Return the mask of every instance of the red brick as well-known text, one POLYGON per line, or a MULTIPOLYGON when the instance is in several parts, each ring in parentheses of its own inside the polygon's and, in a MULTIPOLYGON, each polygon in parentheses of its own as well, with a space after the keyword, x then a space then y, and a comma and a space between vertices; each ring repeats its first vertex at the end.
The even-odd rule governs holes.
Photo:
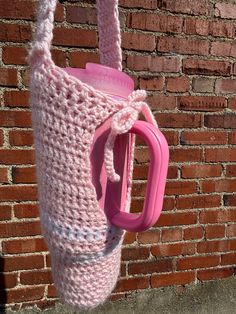
POLYGON ((183 76, 181 77, 172 77, 166 78, 166 90, 170 92, 174 92, 178 93, 182 92, 186 92, 188 91, 190 86, 189 82, 189 78, 183 76))
POLYGON ((173 162, 201 162, 203 158, 202 155, 202 150, 197 148, 190 148, 186 149, 180 148, 173 148, 175 149, 170 149, 170 161, 173 162))
POLYGON ((211 75, 215 75, 220 76, 218 75, 226 76, 231 74, 231 72, 232 66, 230 62, 222 61, 211 60, 195 59, 185 59, 183 62, 183 69, 184 73, 190 74, 211 75))
POLYGON ((222 268, 220 269, 214 269, 202 270, 197 272, 197 278, 201 281, 215 280, 229 277, 235 274, 235 272, 233 268, 222 268))
POLYGON ((32 123, 31 120, 31 113, 27 111, 17 111, 3 110, 1 111, 0 120, 0 126, 5 127, 30 127, 32 123))
POLYGON ((3 130, 0 130, 0 146, 3 146, 4 142, 4 135, 3 130))
POLYGON ((180 71, 181 63, 180 58, 178 57, 174 57, 170 56, 166 57, 162 56, 150 56, 152 55, 144 56, 136 56, 132 55, 127 57, 127 67, 131 70, 141 71, 158 72, 172 72, 176 73, 180 71))
POLYGON ((67 53, 63 51, 56 49, 55 49, 51 51, 52 53, 52 58, 56 65, 60 67, 66 67, 67 65, 67 53))
POLYGON ((209 13, 210 7, 211 9, 209 2, 206 0, 199 1, 195 0, 180 0, 177 2, 170 0, 160 0, 162 1, 158 1, 158 8, 176 13, 184 13, 194 15, 208 15, 209 13))
POLYGON ((8 291, 5 299, 5 291, 0 291, 0 299, 3 299, 4 297, 6 303, 19 303, 25 301, 32 301, 39 300, 43 298, 44 294, 45 287, 35 287, 31 288, 27 287, 28 288, 20 288, 8 291))
POLYGON ((236 177, 236 165, 226 165, 226 176, 232 177, 236 177))
POLYGON ((226 144, 227 142, 227 133, 223 131, 183 131, 181 134, 181 144, 194 145, 213 145, 226 144))
POLYGON ((33 271, 21 272, 20 275, 20 283, 24 285, 32 285, 47 284, 52 283, 52 278, 51 271, 47 270, 42 270, 44 271, 36 271, 38 272, 33 271))
POLYGON ((228 195, 224 195, 223 197, 225 207, 226 206, 236 206, 236 195, 232 194, 228 195))
POLYGON ((48 292, 47 297, 50 298, 56 298, 57 296, 57 291, 54 285, 48 285, 48 292))
POLYGON ((162 213, 159 219, 155 225, 153 227, 168 226, 189 225, 198 223, 197 222, 197 216, 198 216, 196 212, 189 212, 185 213, 162 213))
POLYGON ((236 132, 231 132, 230 134, 229 132, 228 143, 231 144, 236 144, 236 132))
POLYGON ((125 49, 139 50, 146 51, 154 51, 156 47, 156 40, 154 36, 152 35, 136 33, 123 33, 122 35, 122 39, 121 44, 122 42, 122 47, 125 49))
POLYGON ((197 39, 189 38, 185 38, 169 37, 163 36, 165 37, 160 37, 158 40, 158 51, 163 52, 168 52, 184 54, 197 55, 208 55, 209 53, 209 42, 206 40, 197 39))
POLYGON ((5 274, 1 273, 0 275, 1 289, 2 291, 3 287, 5 289, 14 288, 17 284, 17 275, 15 274, 5 274))
POLYGON ((236 79, 217 79, 215 89, 217 93, 221 93, 226 94, 235 93, 236 85, 236 79))
POLYGON ((13 254, 32 253, 46 251, 48 251, 48 249, 44 239, 40 238, 35 238, 31 239, 24 239, 16 240, 4 241, 2 242, 3 252, 7 254, 13 254))
POLYGON ((13 0, 9 1, 0 0, 0 18, 13 19, 21 19, 30 20, 34 19, 35 5, 36 4, 31 2, 33 1, 20 0, 22 1, 13 0))
POLYGON ((27 91, 17 91, 13 90, 15 91, 5 91, 4 94, 4 102, 5 106, 12 107, 29 107, 29 92, 27 91))
POLYGON ((136 240, 136 234, 132 232, 133 233, 129 232, 126 232, 124 238, 123 244, 125 245, 134 243, 136 240))
POLYGON ((25 65, 26 63, 27 50, 23 47, 13 46, 8 46, 3 48, 3 61, 6 65, 7 64, 25 65))
POLYGON ((124 248, 122 251, 122 259, 123 261, 138 260, 143 260, 148 259, 150 252, 149 253, 149 248, 145 247, 142 247, 138 248, 124 248))
POLYGON ((35 167, 26 167, 22 168, 18 167, 13 167, 12 170, 13 183, 36 183, 36 174, 35 167))
POLYGON ((178 243, 174 244, 170 243, 171 244, 160 244, 156 246, 152 246, 151 249, 152 256, 153 255, 157 257, 175 256, 182 255, 193 255, 195 252, 195 244, 193 243, 178 243))
POLYGON ((210 51, 211 55, 222 56, 236 57, 236 45, 234 42, 216 41, 211 43, 211 49, 210 51))
POLYGON ((185 209, 204 208, 208 208, 219 207, 221 203, 221 196, 217 195, 193 195, 195 196, 191 196, 177 197, 176 204, 176 208, 179 209, 185 209))
POLYGON ((67 11, 66 18, 68 22, 73 23, 83 23, 87 24, 94 25, 97 23, 97 13, 95 8, 84 7, 72 6, 67 6, 66 11, 67 11))
POLYGON ((183 236, 184 240, 188 240, 201 239, 203 237, 204 233, 203 228, 199 226, 197 227, 193 227, 184 229, 183 232, 184 233, 183 236))
POLYGON ((236 97, 231 97, 233 98, 229 98, 228 101, 228 108, 233 109, 231 110, 236 110, 236 97))
POLYGON ((21 201, 36 200, 37 198, 37 194, 36 187, 34 186, 15 186, 13 185, 9 186, 5 185, 7 186, 0 186, 0 200, 3 201, 21 201))
POLYGON ((47 310, 49 308, 55 307, 58 300, 57 299, 53 300, 47 300, 43 299, 45 300, 33 301, 29 302, 21 303, 21 309, 32 307, 36 307, 43 311, 43 310, 47 310))
POLYGON ((137 8, 152 9, 156 9, 157 7, 157 1, 155 0, 142 0, 140 3, 140 0, 120 0, 120 6, 130 8, 137 8))
POLYGON ((209 21, 205 19, 194 18, 189 18, 184 21, 184 33, 187 34, 204 36, 208 36, 209 34, 209 21))
POLYGON ((236 263, 236 253, 229 253, 227 254, 222 254, 221 257, 221 265, 232 265, 230 264, 235 265, 236 263))
POLYGON ((227 105, 227 101, 224 97, 210 96, 182 96, 178 98, 178 105, 179 109, 183 110, 208 111, 216 111, 223 110, 227 105))
POLYGON ((214 36, 215 37, 219 37, 234 38, 235 28, 234 23, 230 23, 220 20, 214 20, 216 21, 211 21, 210 26, 210 35, 214 36))
POLYGON ((9 133, 9 142, 11 146, 32 146, 33 144, 33 132, 28 130, 10 130, 9 133))
POLYGON ((158 230, 149 230, 144 232, 138 233, 137 239, 138 237, 138 242, 141 244, 152 244, 157 243, 160 239, 160 231, 158 230))
POLYGON ((34 221, 32 222, 13 222, 1 223, 0 226, 1 227, 0 232, 0 237, 3 238, 13 237, 24 236, 29 236, 40 235, 41 233, 40 221, 34 221))
POLYGON ((3 86, 16 87, 18 82, 17 75, 17 71, 16 69, 8 68, 0 68, 0 85, 3 86))
POLYGON ((1 205, 0 203, 0 221, 9 220, 11 219, 11 206, 9 205, 1 205))
POLYGON ((71 51, 69 54, 69 58, 70 66, 73 67, 85 68, 86 64, 86 63, 91 62, 95 63, 99 63, 99 56, 97 53, 93 52, 74 51, 71 51))
POLYGON ((39 217, 39 213, 38 208, 36 204, 18 204, 14 205, 14 213, 15 217, 20 218, 18 219, 25 218, 35 218, 39 217))
MULTIPOLYGON (((177 106, 177 97, 173 96, 167 96, 159 94, 154 94, 149 96, 148 97, 148 103, 151 108, 151 109, 156 110, 166 110, 164 109, 170 110, 175 109, 177 106)), ((158 116, 156 116, 157 122, 158 120, 158 116)))
POLYGON ((166 138, 167 141, 169 145, 178 145, 178 141, 179 143, 178 139, 179 135, 177 131, 165 130, 162 131, 162 132, 166 138))
POLYGON ((226 228, 226 235, 229 237, 236 237, 236 224, 230 224, 232 225, 228 225, 226 228))
POLYGON ((232 129, 236 129, 236 115, 232 114, 226 114, 222 115, 206 115, 204 121, 204 125, 209 128, 217 128, 232 129))
POLYGON ((130 20, 130 24, 129 26, 134 29, 139 29, 152 31, 156 32, 173 33, 181 33, 182 30, 183 18, 176 16, 170 16, 151 13, 140 13, 134 12, 136 13, 131 13, 130 20))
POLYGON ((54 29, 54 36, 53 43, 56 45, 74 47, 97 47, 97 39, 96 32, 93 30, 89 30, 74 28, 68 28, 58 27, 54 29))
POLYGON ((199 114, 185 113, 159 113, 157 114, 156 115, 156 119, 158 122, 159 127, 163 127, 166 128, 170 127, 173 128, 186 128, 191 127, 189 128, 200 127, 201 125, 201 115, 199 114))
POLYGON ((236 240, 220 240, 218 241, 207 241, 198 243, 197 247, 197 251, 200 253, 204 253, 221 252, 232 251, 236 250, 236 240))
POLYGON ((168 272, 172 270, 173 269, 172 260, 170 259, 164 259, 162 260, 147 262, 129 263, 128 268, 128 273, 132 275, 137 274, 150 274, 155 273, 168 272))
POLYGON ((218 148, 212 149, 208 148, 210 149, 206 149, 206 161, 209 162, 229 161, 230 162, 236 161, 236 148, 218 148))
POLYGON ((225 237, 225 226, 223 225, 210 225, 205 227, 206 231, 206 239, 222 238, 225 237))
POLYGON ((230 18, 235 19, 236 17, 236 6, 235 4, 227 3, 220 3, 220 2, 215 4, 215 16, 217 17, 226 18, 230 18))
POLYGON ((164 86, 164 82, 165 80, 163 76, 158 77, 154 76, 156 77, 142 77, 140 80, 140 87, 141 89, 157 91, 163 90, 164 86))
POLYGON ((215 79, 202 77, 194 77, 192 83, 192 87, 195 92, 204 93, 213 93, 215 84, 215 79))
POLYGON ((205 223, 203 224, 212 223, 219 223, 226 222, 224 223, 231 222, 235 222, 236 218, 236 210, 211 210, 207 211, 204 211, 200 213, 200 223, 205 223))
POLYGON ((119 280, 115 289, 114 292, 130 291, 132 290, 145 289, 149 288, 150 283, 149 285, 150 280, 149 277, 134 277, 136 278, 122 279, 119 280))
POLYGON ((209 267, 218 266, 220 261, 220 257, 215 255, 211 255, 213 256, 198 256, 179 259, 177 262, 177 269, 180 270, 194 269, 203 268, 209 267))
POLYGON ((172 182, 167 182, 165 192, 166 195, 176 195, 191 194, 196 192, 197 191, 197 187, 196 182, 188 181, 174 181, 172 182))
POLYGON ((167 178, 170 179, 177 179, 178 177, 178 170, 177 166, 170 166, 168 167, 168 171, 167 178))
POLYGON ((161 237, 162 242, 173 242, 182 240, 182 229, 178 228, 173 228, 175 229, 166 229, 162 230, 161 237))
POLYGON ((174 209, 175 205, 175 201, 174 197, 169 197, 165 196, 164 199, 163 206, 163 210, 166 211, 170 211, 174 209))
POLYGON ((29 68, 27 68, 21 71, 22 82, 24 86, 29 88, 29 84, 30 78, 29 68))
POLYGON ((16 164, 34 164, 35 162, 34 150, 25 150, 1 149, 0 152, 0 163, 9 165, 16 164))
POLYGON ((0 167, 0 183, 7 183, 9 182, 8 175, 8 168, 2 167, 0 167))
POLYGON ((147 148, 146 147, 144 148, 136 148, 135 151, 134 158, 137 163, 145 163, 149 162, 149 152, 147 148))
POLYGON ((223 179, 221 180, 203 181, 200 184, 201 188, 203 193, 222 192, 235 192, 236 180, 227 180, 223 179))
POLYGON ((179 285, 183 285, 188 284, 194 281, 195 277, 195 273, 193 272, 179 272, 175 273, 165 274, 156 275, 152 275, 151 278, 151 287, 154 288, 162 287, 166 286, 179 285))
POLYGON ((8 272, 18 270, 38 269, 40 269, 44 267, 44 262, 43 255, 33 255, 29 256, 22 256, 6 257, 4 258, 3 271, 8 272))
POLYGON ((220 165, 207 165, 203 164, 201 165, 184 165, 182 168, 182 173, 181 171, 182 177, 183 178, 200 178, 213 177, 217 177, 221 176, 222 170, 222 166, 220 165))
POLYGON ((31 41, 31 27, 28 25, 22 25, 5 23, 1 22, 3 23, 0 23, 0 41, 5 42, 19 42, 24 43, 29 42, 30 39, 31 41))

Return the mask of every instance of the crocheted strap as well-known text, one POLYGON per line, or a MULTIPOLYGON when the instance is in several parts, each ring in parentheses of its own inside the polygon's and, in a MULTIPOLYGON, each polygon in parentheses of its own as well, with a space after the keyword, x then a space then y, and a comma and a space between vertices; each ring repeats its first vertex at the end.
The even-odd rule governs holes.
MULTIPOLYGON (((122 56, 121 43, 120 26, 118 8, 118 0, 97 0, 98 18, 99 44, 101 63, 119 70, 122 70, 122 56)), ((42 57, 45 55, 51 58, 50 48, 53 36, 54 20, 54 16, 57 0, 39 0, 39 8, 37 18, 36 31, 31 51, 29 57, 29 61, 37 61, 37 57, 42 57)))

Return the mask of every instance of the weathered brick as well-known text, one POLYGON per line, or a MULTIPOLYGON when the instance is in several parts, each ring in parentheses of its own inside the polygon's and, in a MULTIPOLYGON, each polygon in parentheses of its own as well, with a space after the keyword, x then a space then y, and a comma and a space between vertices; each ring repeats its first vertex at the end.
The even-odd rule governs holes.
POLYGON ((177 1, 169 0, 161 0, 159 1, 158 2, 158 7, 161 9, 169 11, 176 13, 183 13, 195 15, 204 15, 204 16, 209 14, 210 6, 210 5, 209 1, 205 0, 198 1, 196 0, 180 0, 176 2, 177 1))
POLYGON ((31 35, 32 35, 31 31, 31 27, 28 25, 21 25, 5 23, 1 22, 3 23, 0 23, 0 41, 5 42, 18 42, 25 43, 31 40, 31 35))
POLYGON ((45 287, 35 287, 29 288, 21 288, 9 290, 5 299, 5 291, 1 290, 0 293, 0 299, 2 299, 7 300, 4 302, 11 303, 17 303, 25 301, 34 301, 42 299, 44 295, 45 287))
POLYGON ((35 162, 35 158, 34 151, 32 150, 23 150, 15 149, 17 150, 9 149, 1 149, 0 152, 0 163, 8 165, 19 164, 34 164, 35 162))
POLYGON ((13 167, 12 169, 12 173, 13 183, 36 183, 36 172, 35 167, 13 167))
POLYGON ((154 226, 157 227, 164 226, 168 226, 187 225, 196 224, 197 220, 197 213, 195 212, 181 213, 177 212, 179 213, 162 213, 162 214, 159 219, 154 226))
POLYGON ((206 226, 205 231, 206 229, 206 239, 222 238, 225 237, 225 226, 223 225, 212 225, 210 226, 206 226))
POLYGON ((21 111, 7 110, 3 110, 1 111, 0 120, 0 126, 5 127, 29 127, 32 125, 31 118, 31 113, 27 111, 21 111))
POLYGON ((0 204, 0 221, 10 220, 11 218, 11 206, 9 205, 4 205, 0 204))
POLYGON ((133 8, 137 8, 152 9, 156 9, 157 7, 157 1, 155 0, 144 0, 140 2, 140 0, 120 0, 120 6, 124 7, 133 8))
POLYGON ((43 255, 33 255, 29 256, 23 256, 5 257, 4 260, 3 271, 8 272, 18 270, 38 269, 42 269, 44 266, 44 264, 43 255))
POLYGON ((216 92, 217 93, 221 94, 219 93, 226 94, 235 93, 236 87, 236 79, 218 79, 216 80, 216 84, 215 88, 216 92))
POLYGON ((70 66, 73 67, 85 68, 87 62, 99 63, 99 56, 97 53, 93 52, 75 51, 71 51, 69 54, 69 58, 70 66))
POLYGON ((32 146, 33 144, 33 132, 29 130, 10 130, 9 133, 9 142, 11 146, 32 146))
POLYGON ((85 7, 71 6, 67 6, 66 11, 66 18, 68 22, 73 23, 82 23, 95 25, 97 22, 97 18, 96 9, 94 8, 85 7))
POLYGON ((228 225, 226 228, 226 233, 227 237, 236 237, 236 224, 230 224, 232 225, 228 225))
POLYGON ((70 28, 56 27, 54 30, 54 37, 53 42, 55 45, 75 47, 97 47, 97 39, 96 32, 93 30, 89 30, 74 28, 70 28))
POLYGON ((217 177, 221 176, 222 170, 222 166, 220 165, 207 165, 201 164, 203 165, 183 165, 182 168, 181 174, 183 178, 200 178, 213 177, 217 177))
POLYGON ((9 179, 8 178, 8 168, 4 167, 1 167, 0 165, 0 183, 8 183, 9 179))
POLYGON ((20 280, 21 284, 26 285, 32 285, 47 284, 51 284, 52 282, 52 278, 51 271, 47 270, 44 270, 40 271, 36 271, 38 272, 32 271, 21 272, 20 276, 20 280))
POLYGON ((160 231, 158 230, 149 230, 144 232, 138 233, 137 238, 139 243, 142 244, 152 244, 157 243, 160 239, 160 231))
POLYGON ((188 128, 188 127, 192 128, 196 127, 200 127, 201 123, 201 117, 199 114, 185 113, 159 113, 157 114, 156 115, 156 120, 157 120, 160 127, 184 128, 188 128))
POLYGON ((164 86, 165 78, 163 76, 155 77, 150 76, 148 77, 141 77, 140 80, 140 88, 143 89, 148 90, 159 91, 163 90, 164 86))
POLYGON ((210 25, 209 21, 205 19, 193 18, 189 18, 184 21, 184 33, 194 35, 207 36, 209 33, 209 29, 210 25))
POLYGON ((196 148, 190 148, 186 149, 182 148, 177 148, 173 149, 170 149, 170 161, 173 162, 199 162, 203 161, 203 154, 202 149, 196 148))
POLYGON ((2 55, 3 61, 6 65, 7 64, 25 65, 26 63, 27 50, 23 47, 13 46, 8 46, 3 48, 3 57, 2 55))
POLYGON ((197 278, 201 281, 211 280, 215 280, 229 277, 233 275, 234 275, 234 269, 232 268, 221 268, 219 269, 212 269, 202 270, 197 272, 197 278))
POLYGON ((176 195, 191 194, 196 192, 197 191, 196 184, 195 182, 189 181, 173 181, 171 182, 167 182, 165 191, 166 195, 176 195))
POLYGON ((228 113, 230 114, 218 115, 205 115, 204 120, 204 125, 209 128, 219 128, 232 129, 236 128, 236 114, 234 114, 228 113))
POLYGON ((175 229, 168 229, 162 230, 161 237, 162 242, 172 242, 181 241, 182 239, 182 229, 178 228, 173 228, 175 229))
POLYGON ((195 244, 193 243, 178 243, 172 244, 174 243, 169 243, 167 244, 160 244, 151 247, 151 252, 154 256, 159 257, 173 256, 184 255, 193 255, 195 252, 195 244))
POLYGON ((140 71, 161 72, 172 72, 176 73, 180 71, 181 64, 180 59, 179 57, 174 57, 154 56, 148 55, 150 56, 128 56, 127 61, 127 67, 132 70, 140 71))
POLYGON ((232 67, 230 62, 224 61, 209 60, 197 59, 185 59, 183 62, 183 71, 188 74, 194 74, 215 75, 220 75, 225 76, 223 75, 229 76, 231 73, 231 69, 232 67))
POLYGON ((212 78, 194 77, 192 83, 193 91, 201 93, 213 93, 214 89, 215 81, 216 80, 212 78))
POLYGON ((133 28, 158 32, 177 33, 181 33, 182 29, 183 19, 182 17, 175 16, 171 16, 149 13, 140 13, 134 12, 136 13, 131 13, 130 20, 130 27, 133 28))
POLYGON ((186 38, 168 37, 164 36, 166 37, 160 37, 158 40, 158 45, 157 47, 159 52, 168 52, 184 54, 197 55, 208 55, 209 53, 209 42, 206 40, 198 39, 186 38))
POLYGON ((211 52, 210 50, 211 55, 219 56, 223 56, 236 57, 236 44, 233 42, 220 41, 216 41, 211 43, 211 52))
POLYGON ((222 2, 221 4, 220 2, 215 4, 215 16, 217 17, 226 18, 230 18, 235 19, 236 17, 236 6, 235 4, 227 3, 222 2))
POLYGON ((140 289, 145 289, 149 287, 149 281, 150 281, 149 277, 134 277, 136 278, 122 279, 119 280, 115 289, 114 292, 118 292, 135 290, 140 289))
POLYGON ((231 265, 231 264, 235 265, 236 263, 236 253, 229 253, 227 254, 222 254, 221 257, 221 265, 231 265))
POLYGON ((178 99, 178 105, 179 109, 185 110, 206 111, 218 111, 223 109, 226 108, 227 104, 227 100, 223 97, 211 96, 180 96, 178 99))
POLYGON ((226 144, 227 142, 227 133, 222 131, 182 131, 180 140, 182 145, 186 144, 187 145, 213 145, 226 144))
POLYGON ((4 105, 10 107, 29 107, 29 91, 17 91, 13 90, 15 91, 5 91, 4 94, 4 105))
POLYGON ((175 92, 177 93, 186 92, 188 91, 190 86, 189 79, 188 77, 183 76, 181 77, 172 77, 166 78, 166 90, 170 92, 175 92))
POLYGON ((38 208, 36 204, 18 204, 14 205, 14 213, 15 217, 20 218, 18 219, 25 218, 35 218, 39 217, 39 213, 38 208))
POLYGON ((25 239, 5 241, 2 242, 3 252, 7 254, 13 254, 32 253, 46 251, 48 251, 48 249, 44 239, 40 238, 34 238, 32 239, 25 239))
POLYGON ((226 240, 221 240, 209 241, 199 242, 197 246, 197 251, 200 253, 207 253, 232 251, 236 250, 236 240, 234 239, 230 240, 228 239, 226 240))
MULTIPOLYGON (((176 108, 177 108, 177 97, 175 96, 167 96, 160 94, 153 94, 150 96, 148 96, 148 103, 153 110, 165 110, 163 109, 172 110, 176 108)), ((159 120, 157 115, 156 117, 157 121, 159 120)))
POLYGON ((226 176, 232 177, 236 177, 236 165, 226 165, 226 176))
POLYGON ((195 227, 185 228, 183 231, 183 239, 186 240, 202 239, 204 235, 204 231, 202 227, 200 226, 195 227))
POLYGON ((153 35, 136 33, 129 33, 127 32, 122 34, 122 47, 126 49, 138 50, 145 51, 154 51, 156 46, 156 40, 154 36, 153 35))
POLYGON ((18 82, 17 74, 17 70, 12 68, 0 68, 0 85, 3 86, 16 87, 18 82))
POLYGON ((205 157, 207 162, 217 162, 221 161, 226 162, 231 162, 236 161, 236 148, 218 148, 212 149, 208 148, 210 149, 206 149, 206 157, 205 157))
POLYGON ((236 178, 235 180, 231 180, 222 179, 218 180, 200 181, 200 186, 203 193, 224 192, 228 192, 231 193, 235 191, 236 178))
POLYGON ((151 274, 155 273, 168 272, 172 270, 173 269, 172 260, 170 259, 164 259, 166 260, 162 260, 151 262, 143 262, 133 263, 129 263, 128 268, 128 273, 132 275, 137 274, 151 274))
POLYGON ((200 223, 205 223, 203 224, 212 223, 217 223, 230 222, 234 222, 236 219, 236 210, 210 210, 206 211, 201 211, 199 219, 200 223))
POLYGON ((208 208, 219 207, 221 203, 221 196, 219 195, 194 195, 196 196, 191 196, 177 197, 176 204, 176 208, 179 209, 185 209, 204 208, 208 208))
POLYGON ((224 21, 218 20, 214 20, 216 21, 211 21, 210 26, 210 35, 214 36, 215 37, 221 37, 234 38, 235 30, 235 28, 234 23, 229 23, 224 21))
POLYGON ((0 186, 0 200, 3 201, 19 201, 36 200, 37 198, 37 194, 36 187, 34 186, 18 186, 12 185, 10 186, 0 186))

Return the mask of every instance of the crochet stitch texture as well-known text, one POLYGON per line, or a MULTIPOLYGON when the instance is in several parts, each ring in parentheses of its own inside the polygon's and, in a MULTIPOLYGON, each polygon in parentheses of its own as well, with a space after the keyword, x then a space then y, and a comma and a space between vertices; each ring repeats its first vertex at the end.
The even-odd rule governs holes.
MULTIPOLYGON (((156 123, 149 108, 143 101, 145 97, 145 91, 134 92, 127 101, 116 101, 77 79, 69 75, 62 69, 56 66, 52 60, 50 49, 51 45, 56 0, 40 0, 35 36, 28 57, 31 70, 30 84, 32 115, 36 156, 38 191, 40 215, 42 231, 51 253, 53 279, 59 296, 63 301, 80 309, 86 309, 93 308, 105 301, 114 288, 119 274, 120 267, 121 245, 123 240, 124 232, 109 223, 103 211, 99 206, 95 189, 91 180, 90 151, 96 129, 106 120, 113 117, 110 134, 107 140, 104 159, 108 176, 113 182, 119 180, 113 166, 113 148, 116 135, 127 132, 138 118, 138 114, 142 109, 148 121, 156 123)), ((118 1, 97 1, 100 41, 99 45, 102 63, 115 68, 121 70, 120 26, 118 16, 118 1)), ((129 177, 126 209, 129 208, 132 173, 132 159, 129 166, 129 177)))

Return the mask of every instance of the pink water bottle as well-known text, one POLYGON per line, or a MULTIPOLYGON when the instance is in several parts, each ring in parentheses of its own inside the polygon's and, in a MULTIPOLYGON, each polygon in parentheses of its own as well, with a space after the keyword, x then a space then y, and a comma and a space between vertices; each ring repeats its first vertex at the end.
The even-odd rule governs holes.
MULTIPOLYGON (((118 227, 134 232, 143 231, 153 226, 159 217, 162 209, 167 173, 169 157, 169 153, 167 141, 159 129, 149 123, 142 121, 137 121, 134 125, 130 132, 141 136, 148 145, 150 154, 150 163, 143 211, 139 214, 135 214, 127 212, 125 206, 127 197, 127 187, 129 168, 129 159, 131 148, 131 134, 124 134, 117 137, 114 149, 114 163, 116 171, 120 176, 120 182, 111 182, 107 177, 104 162, 104 149, 107 138, 110 131, 110 118, 96 130, 90 155, 92 176, 92 181, 96 190, 97 196, 101 209, 103 209, 110 222, 118 227)), ((127 74, 109 67, 92 63, 87 63, 85 69, 73 68, 64 68, 67 73, 76 77, 85 83, 106 94, 117 100, 126 100, 134 89, 134 82, 127 74)))

